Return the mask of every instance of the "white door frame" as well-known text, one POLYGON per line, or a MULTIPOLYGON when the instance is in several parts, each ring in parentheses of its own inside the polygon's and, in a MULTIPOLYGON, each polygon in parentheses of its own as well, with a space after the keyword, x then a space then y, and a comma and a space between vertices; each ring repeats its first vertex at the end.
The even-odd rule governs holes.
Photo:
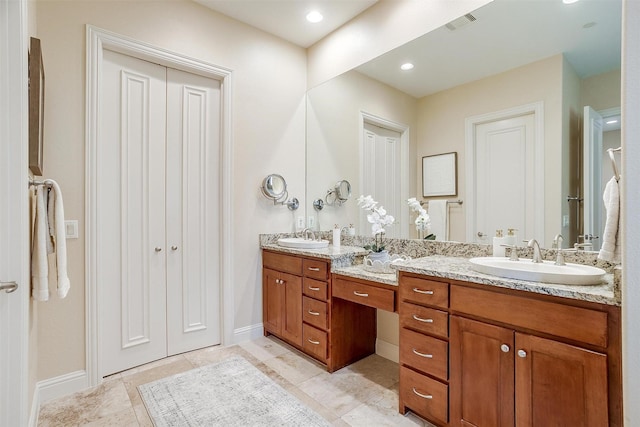
POLYGON ((28 180, 28 60, 27 1, 0 1, 0 58, 0 199, 2 203, 0 210, 0 227, 3 237, 0 243, 0 281, 17 283, 19 287, 12 293, 0 292, 0 325, 3 341, 0 346, 0 426, 26 426, 29 419, 29 403, 28 362, 30 278, 28 180))
MULTIPOLYGON (((400 133, 401 153, 401 171, 407 171, 401 175, 401 199, 406 201, 409 197, 409 152, 410 130, 409 126, 404 124, 392 121, 360 110, 359 115, 359 183, 364 182, 364 139, 363 135, 364 129, 364 124, 368 123, 400 133)), ((407 203, 401 203, 401 212, 399 213, 401 232, 400 236, 409 237, 409 208, 407 203)), ((360 229, 364 223, 362 219, 367 217, 362 215, 362 209, 361 212, 360 229)))
POLYGON ((97 249, 96 230, 97 226, 96 169, 97 164, 96 151, 98 133, 99 103, 98 79, 101 73, 103 50, 107 49, 169 67, 215 79, 221 82, 222 102, 220 169, 222 178, 219 223, 221 239, 220 248, 221 318, 223 345, 232 342, 234 321, 233 306, 232 267, 231 256, 233 252, 231 234, 233 226, 231 183, 231 93, 232 71, 227 69, 157 47, 89 25, 87 25, 86 34, 87 45, 86 94, 86 195, 86 254, 86 364, 90 387, 100 383, 98 372, 99 361, 98 314, 96 257, 97 249))
MULTIPOLYGON (((535 134, 534 141, 535 164, 534 177, 534 198, 537 212, 544 212, 545 201, 544 196, 544 102, 538 102, 489 113, 469 117, 465 119, 465 170, 466 226, 466 242, 474 242, 476 203, 476 195, 474 189, 475 175, 476 143, 475 130, 476 126, 489 122, 530 114, 534 114, 534 130, 535 134)), ((540 245, 544 246, 545 233, 544 220, 544 215, 535 215, 534 224, 534 234, 540 245)))

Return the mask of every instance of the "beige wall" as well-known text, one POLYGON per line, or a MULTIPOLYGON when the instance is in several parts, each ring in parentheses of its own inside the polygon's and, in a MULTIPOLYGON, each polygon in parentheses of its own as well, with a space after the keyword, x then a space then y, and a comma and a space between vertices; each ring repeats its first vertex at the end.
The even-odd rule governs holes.
POLYGON ((309 62, 308 79, 308 87, 310 88, 352 69, 384 53, 419 37, 445 24, 490 2, 492 0, 432 0, 428 1, 416 0, 381 0, 376 4, 308 49, 309 62))
MULTIPOLYGON (((560 199, 559 195, 561 178, 562 106, 562 76, 563 58, 561 54, 525 66, 434 94, 420 99, 418 105, 418 136, 416 166, 421 171, 421 157, 453 151, 458 152, 458 197, 464 201, 466 197, 465 178, 465 119, 469 117, 515 107, 540 101, 544 101, 545 201, 545 210, 539 214, 545 214, 545 242, 549 242, 560 229, 560 199)), ((455 207, 450 209, 450 240, 466 241, 465 211, 470 208, 465 204, 461 208, 455 207)), ((418 172, 416 185, 421 189, 421 178, 418 172)))
POLYGON ((582 80, 581 85, 581 101, 582 105, 589 105, 597 111, 621 106, 621 75, 620 70, 614 70, 607 73, 589 77, 582 80))
POLYGON ((42 1, 37 3, 38 34, 42 41, 46 78, 45 140, 44 167, 45 176, 59 181, 64 195, 66 218, 80 220, 80 239, 68 241, 69 272, 72 288, 67 298, 37 304, 38 330, 38 379, 46 379, 85 368, 85 243, 84 239, 85 213, 85 25, 89 24, 176 52, 233 70, 232 85, 233 214, 232 235, 233 285, 235 306, 226 309, 234 310, 234 329, 261 323, 261 282, 258 234, 285 231, 292 228, 292 216, 286 207, 275 207, 259 193, 258 187, 264 175, 275 172, 282 174, 289 183, 290 192, 304 202, 304 170, 305 136, 304 97, 306 86, 306 55, 304 49, 213 12, 194 2, 177 0, 158 2, 134 1, 42 1))
POLYGON ((579 215, 579 205, 575 201, 567 202, 567 196, 576 196, 582 193, 581 165, 582 161, 582 112, 583 108, 580 102, 580 88, 581 80, 573 68, 565 58, 563 62, 562 137, 563 142, 562 149, 562 175, 562 190, 558 197, 560 197, 561 217, 561 229, 560 233, 564 240, 563 248, 571 247, 577 241, 577 237, 581 229, 581 221, 582 215, 579 215))
MULTIPOLYGON (((360 212, 355 200, 362 192, 360 182, 360 111, 365 112, 391 121, 409 126, 410 144, 409 150, 411 158, 415 157, 416 125, 415 119, 416 99, 355 71, 351 71, 308 91, 307 122, 307 213, 316 214, 311 205, 313 200, 319 198, 325 199, 326 191, 339 180, 346 179, 352 184, 352 199, 341 206, 327 206, 318 214, 320 229, 327 230, 338 224, 342 226, 359 223, 360 212)), ((408 172, 410 177, 416 176, 413 161, 408 172)), ((410 179, 410 195, 415 193, 414 179, 410 179)), ((394 211, 393 215, 399 218, 400 214, 394 211)))

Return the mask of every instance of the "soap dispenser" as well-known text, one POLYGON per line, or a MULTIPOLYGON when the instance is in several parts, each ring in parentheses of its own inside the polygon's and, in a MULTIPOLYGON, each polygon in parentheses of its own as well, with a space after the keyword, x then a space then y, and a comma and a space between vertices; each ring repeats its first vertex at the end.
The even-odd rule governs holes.
POLYGON ((517 236, 515 232, 518 230, 513 228, 508 228, 507 231, 507 235, 505 238, 504 244, 506 245, 517 246, 517 236))
POLYGON ((496 257, 504 257, 505 255, 505 247, 501 245, 506 244, 505 240, 507 239, 503 236, 503 231, 502 229, 498 229, 494 238, 493 239, 493 256, 496 257))

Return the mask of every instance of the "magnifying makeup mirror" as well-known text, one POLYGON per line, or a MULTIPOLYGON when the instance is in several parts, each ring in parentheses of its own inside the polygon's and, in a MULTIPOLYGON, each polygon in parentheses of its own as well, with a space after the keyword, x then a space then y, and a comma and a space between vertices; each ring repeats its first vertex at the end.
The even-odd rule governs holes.
POLYGON ((274 205, 279 204, 286 205, 291 210, 296 210, 299 206, 299 201, 295 197, 290 200, 287 200, 288 196, 287 185, 285 180, 280 174, 270 174, 265 177, 260 188, 263 195, 267 198, 273 201, 274 205))

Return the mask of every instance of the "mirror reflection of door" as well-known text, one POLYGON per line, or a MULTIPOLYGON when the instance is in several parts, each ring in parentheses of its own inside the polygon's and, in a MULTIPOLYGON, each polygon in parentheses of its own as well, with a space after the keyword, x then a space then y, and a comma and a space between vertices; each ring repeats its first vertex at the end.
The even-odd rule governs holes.
POLYGON ((468 236, 468 241, 474 240, 479 243, 490 243, 497 230, 516 229, 520 240, 534 238, 540 241, 544 238, 542 234, 538 236, 535 229, 536 215, 545 215, 537 207, 536 198, 536 179, 541 179, 535 175, 536 166, 535 161, 535 113, 528 112, 520 115, 496 117, 491 120, 476 123, 473 127, 472 138, 473 152, 471 160, 472 188, 468 189, 474 193, 470 198, 474 200, 475 208, 469 209, 471 229, 472 236, 468 236))
POLYGON ((614 174, 612 165, 606 149, 619 147, 621 143, 620 128, 620 108, 614 108, 600 111, 596 111, 589 106, 585 106, 583 119, 584 123, 583 172, 583 215, 584 221, 581 235, 588 236, 585 242, 591 242, 595 251, 599 250, 601 246, 601 238, 604 228, 606 213, 602 197, 605 186, 614 174))
MULTIPOLYGON (((402 199, 397 195, 402 194, 401 187, 401 134, 396 131, 381 127, 365 122, 363 132, 363 177, 362 190, 364 195, 370 195, 381 205, 385 208, 387 212, 395 217, 396 224, 386 228, 385 237, 401 237, 401 227, 399 223, 402 209, 401 205, 402 199)), ((370 225, 364 215, 360 222, 362 235, 371 235, 370 225)))

